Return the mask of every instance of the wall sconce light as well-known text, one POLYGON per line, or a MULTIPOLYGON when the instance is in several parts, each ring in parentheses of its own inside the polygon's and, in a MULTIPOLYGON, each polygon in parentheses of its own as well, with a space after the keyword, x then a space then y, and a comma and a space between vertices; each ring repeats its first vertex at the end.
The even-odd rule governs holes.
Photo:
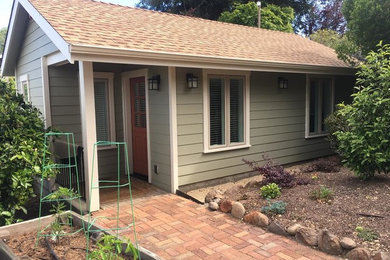
POLYGON ((278 80, 279 89, 288 89, 288 79, 281 77, 279 77, 278 80))
POLYGON ((188 73, 187 76, 187 86, 189 89, 198 88, 199 79, 198 77, 193 75, 193 74, 188 73))
POLYGON ((154 76, 148 79, 148 89, 151 90, 159 90, 160 86, 160 75, 156 75, 158 76, 154 76))

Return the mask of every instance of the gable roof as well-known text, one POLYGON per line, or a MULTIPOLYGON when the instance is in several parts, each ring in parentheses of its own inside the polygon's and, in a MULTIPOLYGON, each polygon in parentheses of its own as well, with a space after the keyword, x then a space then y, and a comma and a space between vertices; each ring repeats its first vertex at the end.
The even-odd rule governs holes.
POLYGON ((347 69, 351 68, 338 58, 334 50, 325 46, 295 34, 256 28, 202 19, 111 4, 88 0, 15 0, 32 6, 67 44, 70 54, 82 50, 90 55, 92 50, 86 51, 86 47, 104 50, 128 51, 144 53, 162 54, 167 56, 171 55, 215 59, 221 59, 234 62, 267 63, 312 66, 337 69, 338 68, 347 69))

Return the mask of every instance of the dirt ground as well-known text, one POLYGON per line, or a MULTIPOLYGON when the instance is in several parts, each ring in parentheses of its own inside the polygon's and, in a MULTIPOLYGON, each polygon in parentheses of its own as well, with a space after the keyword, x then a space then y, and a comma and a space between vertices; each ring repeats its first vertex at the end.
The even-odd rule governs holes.
MULTIPOLYGON (((11 248, 14 253, 22 259, 42 260, 43 259, 53 259, 50 254, 48 247, 46 246, 44 238, 41 238, 37 247, 35 249, 36 232, 29 233, 13 237, 9 241, 5 241, 7 245, 11 248)), ((85 259, 86 253, 86 241, 83 230, 82 231, 70 236, 65 236, 61 237, 58 244, 49 237, 48 238, 50 245, 56 254, 60 259, 85 259)), ((70 232, 70 230, 66 228, 65 232, 70 232)))
MULTIPOLYGON (((390 175, 379 175, 367 181, 362 181, 355 177, 353 173, 342 166, 338 172, 324 173, 326 172, 315 172, 305 173, 304 171, 312 162, 285 168, 296 176, 311 180, 308 185, 302 185, 287 189, 282 189, 282 195, 275 200, 287 202, 286 213, 283 215, 269 215, 270 218, 276 220, 285 226, 288 226, 294 223, 299 223, 304 226, 311 227, 318 229, 327 229, 336 235, 341 238, 345 236, 353 239, 360 245, 367 248, 372 251, 390 251, 390 175), (309 195, 312 191, 321 187, 321 185, 330 189, 333 193, 333 199, 327 203, 310 199, 309 195), (355 229, 359 226, 374 231, 379 235, 379 239, 369 242, 365 241, 356 235, 355 229), (375 215, 375 217, 363 216, 365 215, 375 215)), ((268 204, 260 195, 259 189, 260 185, 249 188, 241 188, 236 194, 231 195, 230 199, 241 202, 249 212, 253 210, 261 211, 261 207, 268 204)), ((242 180, 238 183, 231 183, 189 192, 190 196, 196 196, 200 201, 204 201, 204 197, 210 189, 219 189, 223 191, 237 184, 245 184, 253 179, 261 181, 261 177, 253 177, 242 180)))

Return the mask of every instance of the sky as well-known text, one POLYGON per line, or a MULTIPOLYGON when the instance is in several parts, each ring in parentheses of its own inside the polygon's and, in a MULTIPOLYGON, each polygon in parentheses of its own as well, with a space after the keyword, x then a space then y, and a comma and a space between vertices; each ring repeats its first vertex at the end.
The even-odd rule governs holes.
MULTIPOLYGON (((9 22, 9 17, 11 12, 13 0, 0 0, 0 28, 7 27, 9 22)), ((122 5, 135 6, 135 4, 139 2, 139 0, 102 0, 102 2, 108 2, 122 5)))

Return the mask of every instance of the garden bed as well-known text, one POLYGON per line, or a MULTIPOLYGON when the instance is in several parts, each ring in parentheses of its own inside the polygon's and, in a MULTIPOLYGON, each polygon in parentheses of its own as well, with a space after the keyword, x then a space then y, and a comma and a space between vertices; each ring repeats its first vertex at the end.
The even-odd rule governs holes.
MULTIPOLYGON (((48 243, 59 259, 66 260, 85 259, 86 253, 86 239, 83 230, 74 234, 67 236, 62 236, 57 242, 48 237, 46 242, 44 237, 40 238, 38 247, 35 247, 36 238, 37 238, 38 219, 31 220, 11 225, 0 228, 0 259, 8 259, 12 260, 27 259, 37 260, 48 259, 54 259, 51 254, 48 243)), ((158 256, 144 248, 139 246, 139 252, 142 260, 160 259, 158 256)), ((82 225, 82 217, 76 213, 71 212, 75 230, 82 225)), ((42 227, 46 226, 54 220, 53 216, 41 217, 41 225, 42 227)), ((97 248, 95 241, 97 239, 90 239, 90 252, 97 248)), ((63 232, 72 232, 71 228, 64 225, 63 232)), ((92 230, 101 230, 103 229, 96 224, 92 226, 92 230)), ((133 259, 131 255, 126 254, 125 259, 133 259)), ((126 246, 126 242, 122 244, 122 249, 125 250, 126 246)))
MULTIPOLYGON (((285 168, 299 180, 308 180, 308 185, 299 185, 289 188, 281 188, 281 196, 268 202, 260 194, 261 182, 252 182, 244 187, 240 186, 232 187, 225 192, 224 197, 230 200, 242 203, 247 213, 253 211, 259 211, 270 202, 282 201, 287 203, 285 214, 266 214, 271 221, 275 221, 286 227, 296 223, 319 230, 326 229, 340 238, 345 237, 352 238, 361 247, 365 247, 372 252, 381 251, 390 251, 390 176, 378 175, 367 181, 358 180, 352 172, 343 167, 336 167, 336 172, 306 171, 313 170, 313 162, 285 168), (322 187, 327 187, 332 193, 331 199, 322 201, 311 198, 314 190, 318 190, 322 187), (373 231, 378 237, 369 239, 363 234, 357 232, 356 228, 373 231)), ((337 157, 330 157, 322 160, 336 161, 337 157)))

